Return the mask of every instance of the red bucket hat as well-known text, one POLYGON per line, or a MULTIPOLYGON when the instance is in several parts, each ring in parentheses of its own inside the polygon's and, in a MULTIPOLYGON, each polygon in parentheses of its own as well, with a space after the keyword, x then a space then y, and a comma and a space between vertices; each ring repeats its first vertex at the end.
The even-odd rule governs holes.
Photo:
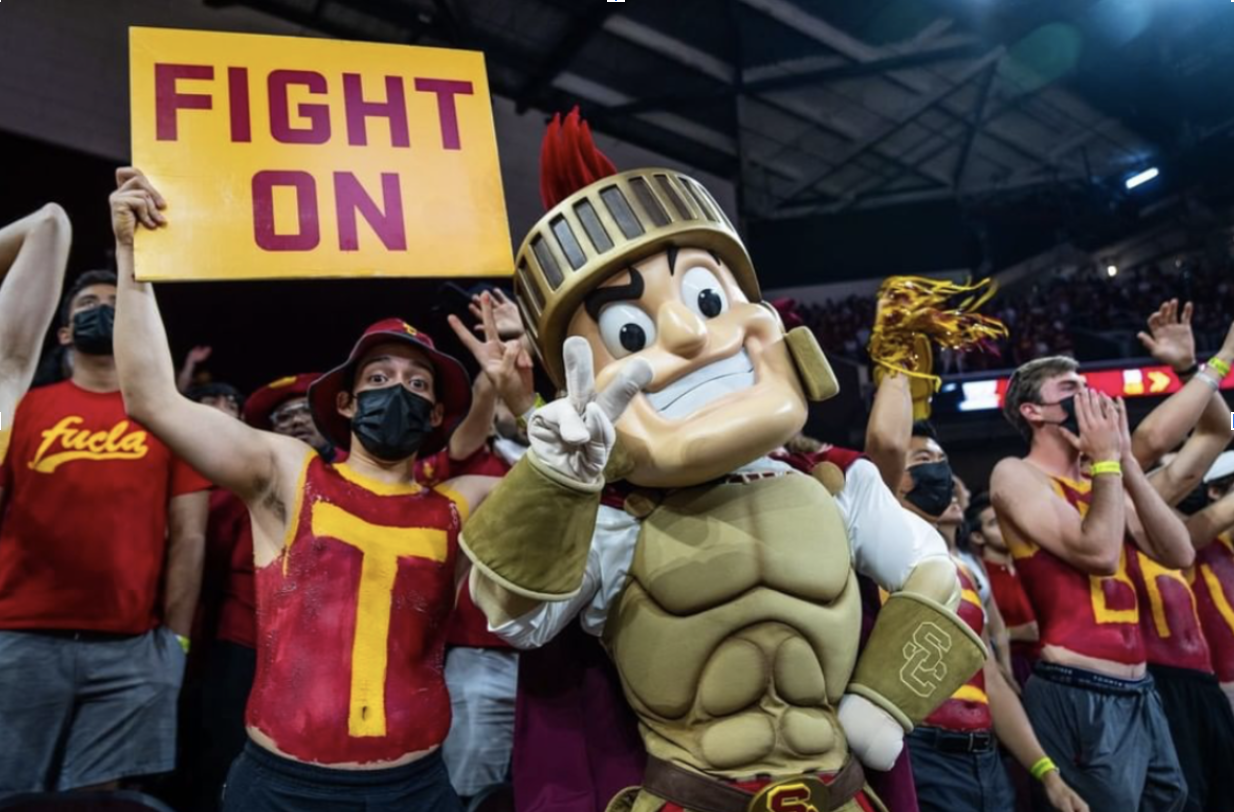
POLYGON ((271 415, 287 400, 299 397, 306 397, 310 386, 320 375, 320 373, 303 373, 298 375, 283 377, 269 383, 252 393, 245 403, 244 416, 245 422, 256 428, 268 431, 273 430, 271 415))
POLYGON ((351 352, 346 362, 317 379, 308 387, 307 395, 318 430, 338 448, 350 449, 351 432, 349 420, 337 411, 337 397, 340 392, 349 391, 353 381, 356 363, 374 346, 393 341, 406 343, 421 351, 429 358, 434 370, 434 389, 444 412, 442 423, 426 437, 419 451, 421 458, 445 448, 455 427, 467 414, 471 405, 471 385, 469 376, 461 364, 453 357, 437 350, 431 338, 400 319, 393 318, 380 321, 367 328, 351 352))

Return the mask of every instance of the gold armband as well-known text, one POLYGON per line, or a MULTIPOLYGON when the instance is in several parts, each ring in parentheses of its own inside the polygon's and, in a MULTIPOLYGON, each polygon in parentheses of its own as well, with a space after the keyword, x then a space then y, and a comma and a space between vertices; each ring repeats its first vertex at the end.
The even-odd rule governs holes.
POLYGON ((572 481, 549 469, 537 460, 533 452, 528 452, 493 491, 464 526, 460 545, 482 575, 515 594, 541 601, 564 601, 574 596, 581 587, 598 511, 603 480, 591 486, 572 481))
POLYGON ((881 609, 867 645, 856 667, 848 692, 862 696, 887 712, 908 732, 946 700, 981 668, 987 656, 985 647, 978 635, 957 615, 936 602, 919 595, 903 592, 892 595, 881 609))

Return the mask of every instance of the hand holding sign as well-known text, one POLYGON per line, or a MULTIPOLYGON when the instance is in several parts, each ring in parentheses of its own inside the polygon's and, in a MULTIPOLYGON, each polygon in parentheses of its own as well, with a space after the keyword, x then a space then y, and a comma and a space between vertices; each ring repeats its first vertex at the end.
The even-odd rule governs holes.
POLYGON ((133 246, 134 234, 138 223, 153 231, 168 222, 162 212, 167 203, 141 171, 131 167, 124 167, 116 171, 117 189, 110 197, 113 230, 118 244, 124 246, 133 246))

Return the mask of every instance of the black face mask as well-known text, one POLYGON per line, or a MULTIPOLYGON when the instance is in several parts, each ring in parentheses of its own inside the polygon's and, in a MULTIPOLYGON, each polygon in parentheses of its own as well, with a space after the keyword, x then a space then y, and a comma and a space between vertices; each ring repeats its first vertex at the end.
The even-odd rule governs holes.
POLYGON ((914 482, 914 487, 905 494, 905 499, 926 515, 936 518, 941 517, 951 504, 954 496, 954 481, 949 463, 945 461, 917 464, 907 469, 914 482))
POLYGON ((109 305, 100 305, 88 310, 81 311, 74 315, 72 322, 73 347, 80 352, 89 355, 113 355, 113 340, 115 309, 109 305))
POLYGON ((1047 425, 1056 425, 1069 431, 1077 437, 1081 434, 1076 413, 1076 408, 1075 395, 1073 395, 1053 403, 1044 403, 1038 404, 1044 406, 1058 406, 1062 407, 1067 416, 1063 421, 1045 421, 1047 425))
POLYGON ((360 392, 356 397, 357 409, 352 421, 352 429, 366 450, 381 461, 397 461, 411 457, 418 450, 426 436, 432 431, 431 419, 434 405, 427 399, 414 394, 400 384, 388 387, 360 392))

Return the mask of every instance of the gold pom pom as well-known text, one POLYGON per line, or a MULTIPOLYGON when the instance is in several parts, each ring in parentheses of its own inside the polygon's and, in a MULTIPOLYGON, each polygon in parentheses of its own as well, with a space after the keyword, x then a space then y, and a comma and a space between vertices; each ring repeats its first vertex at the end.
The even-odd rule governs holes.
POLYGON ((999 320, 976 313, 977 309, 993 296, 997 288, 992 278, 966 284, 911 276, 895 276, 887 279, 880 288, 878 313, 867 351, 875 364, 875 379, 880 382, 888 373, 900 373, 911 377, 915 417, 920 420, 929 415, 929 398, 941 384, 941 378, 933 374, 932 341, 947 349, 962 350, 971 348, 986 340, 1006 337, 1008 330, 999 320))

